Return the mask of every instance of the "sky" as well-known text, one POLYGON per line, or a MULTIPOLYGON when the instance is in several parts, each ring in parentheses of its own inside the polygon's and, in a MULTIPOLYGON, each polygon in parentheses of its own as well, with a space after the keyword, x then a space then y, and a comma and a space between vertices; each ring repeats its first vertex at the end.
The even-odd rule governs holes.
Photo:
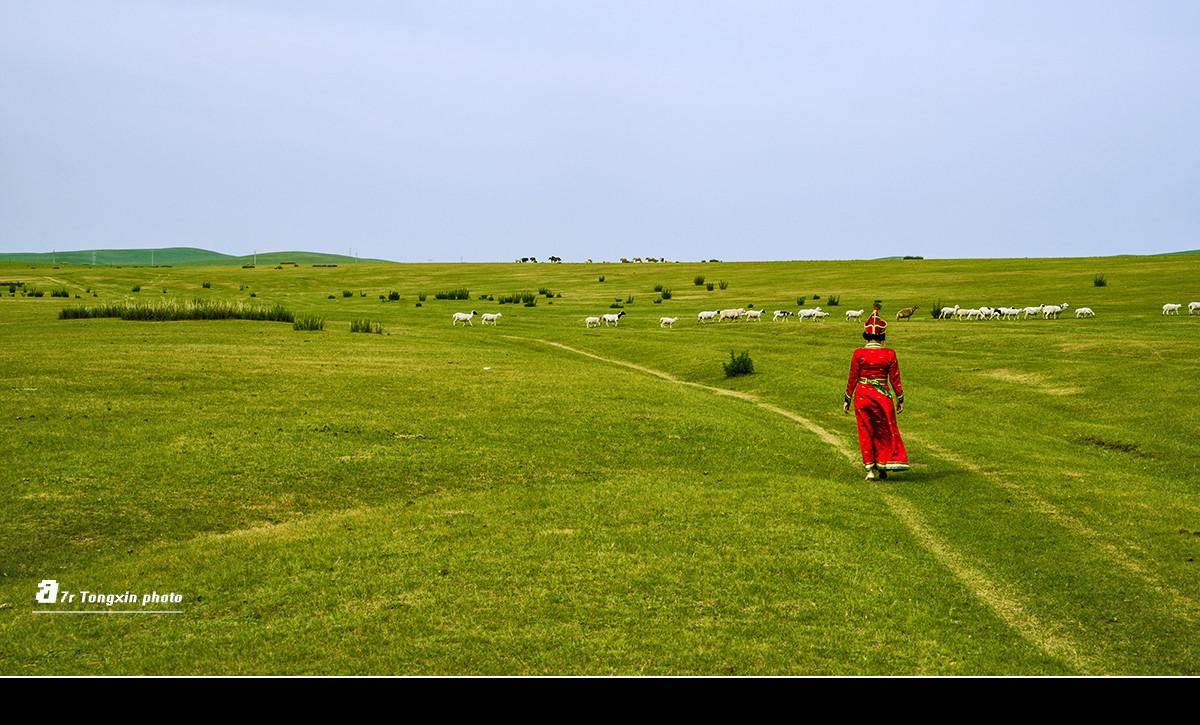
POLYGON ((315 251, 407 262, 484 262, 557 256, 568 262, 644 257, 681 261, 835 260, 917 255, 929 258, 1066 257, 1166 253, 1200 248, 1200 2, 1184 1, 760 0, 420 0, 416 2, 0 0, 0 252, 196 247, 237 255, 275 251, 315 251))

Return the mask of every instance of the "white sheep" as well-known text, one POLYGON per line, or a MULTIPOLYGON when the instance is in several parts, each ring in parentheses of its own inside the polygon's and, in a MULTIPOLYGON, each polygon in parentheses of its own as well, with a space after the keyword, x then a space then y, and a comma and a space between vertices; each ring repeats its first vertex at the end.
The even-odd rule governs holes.
POLYGON ((1182 306, 1181 304, 1168 304, 1163 305, 1162 311, 1162 315, 1169 315, 1173 314, 1178 315, 1180 310, 1182 306))
POLYGON ((1065 302, 1060 305, 1043 306, 1043 319, 1058 319, 1060 313, 1066 310, 1069 305, 1065 302))
POLYGON ((846 321, 856 320, 857 321, 861 321, 861 316, 866 309, 861 309, 856 311, 852 310, 847 310, 845 314, 846 317, 846 321))
POLYGON ((829 313, 821 311, 817 309, 812 316, 816 321, 821 321, 828 317, 829 313))
POLYGON ((697 324, 707 321, 715 320, 720 313, 719 309, 712 311, 701 311, 698 315, 697 324))
POLYGON ((584 319, 587 328, 591 328, 593 326, 599 327, 601 322, 601 317, 588 317, 584 319))
POLYGON ((478 314, 477 312, 473 310, 468 314, 459 312, 453 314, 452 326, 456 326, 459 321, 462 321, 472 326, 473 326, 472 318, 478 314))
POLYGON ((745 312, 744 315, 746 321, 761 321, 762 310, 751 310, 745 312))
POLYGON ((956 314, 960 306, 956 305, 952 308, 948 307, 944 307, 940 309, 938 317, 940 319, 948 319, 956 314))
POLYGON ((1200 311, 1200 302, 1192 302, 1188 304, 1189 314, 1195 314, 1200 311))
POLYGON ((807 318, 816 316, 821 310, 820 306, 813 309, 804 309, 800 310, 797 314, 798 321, 802 321, 807 318))
POLYGON ((496 325, 497 321, 502 315, 502 313, 486 313, 481 316, 481 323, 484 325, 491 323, 494 327, 496 325))
POLYGON ((720 313, 719 322, 729 319, 735 321, 740 319, 745 310, 741 307, 736 309, 729 309, 721 310, 720 313))
POLYGON ((1077 318, 1090 317, 1094 317, 1095 315, 1094 311, 1090 308, 1086 307, 1077 308, 1075 314, 1077 318))
POLYGON ((1040 305, 1035 307, 1027 307, 1023 308, 1022 313, 1022 319, 1027 319, 1031 315, 1038 316, 1041 312, 1044 306, 1040 305))
POLYGON ((774 313, 773 321, 786 321, 787 317, 794 315, 791 311, 776 310, 774 313))
POLYGON ((610 323, 614 326, 617 326, 620 318, 626 314, 623 310, 615 314, 605 314, 601 316, 606 326, 610 323))
POLYGON ((679 320, 679 317, 669 318, 671 317, 660 317, 660 327, 671 327, 673 330, 673 324, 679 320))

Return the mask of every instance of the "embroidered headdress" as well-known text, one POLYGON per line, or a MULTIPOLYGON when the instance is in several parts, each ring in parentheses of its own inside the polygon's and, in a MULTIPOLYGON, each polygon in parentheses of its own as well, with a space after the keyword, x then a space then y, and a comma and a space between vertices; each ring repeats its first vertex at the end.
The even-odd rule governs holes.
POLYGON ((864 333, 869 334, 884 334, 886 329, 887 323, 879 317, 879 309, 877 306, 873 311, 870 317, 865 324, 864 329, 864 333))

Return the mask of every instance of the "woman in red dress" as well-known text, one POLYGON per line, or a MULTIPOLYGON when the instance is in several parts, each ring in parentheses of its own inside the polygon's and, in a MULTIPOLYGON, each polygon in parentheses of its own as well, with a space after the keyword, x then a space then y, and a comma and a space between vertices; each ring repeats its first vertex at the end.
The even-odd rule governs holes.
POLYGON ((877 306, 865 326, 863 336, 867 343, 853 354, 843 409, 848 413, 853 400, 863 463, 867 471, 866 480, 885 479, 888 471, 909 470, 906 452, 897 425, 897 413, 903 411, 903 396, 896 352, 884 347, 886 322, 879 318, 877 306), (895 405, 888 387, 889 381, 895 394, 895 405))

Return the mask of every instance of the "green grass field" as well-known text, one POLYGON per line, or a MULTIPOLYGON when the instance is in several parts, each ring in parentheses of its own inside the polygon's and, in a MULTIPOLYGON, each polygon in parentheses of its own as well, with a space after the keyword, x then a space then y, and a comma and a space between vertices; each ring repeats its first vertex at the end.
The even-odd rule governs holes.
POLYGON ((1200 300, 1200 260, 1179 255, 1088 259, 669 264, 279 265, 162 268, 0 263, 0 675, 103 674, 1200 675, 1200 397, 1193 354, 1200 327, 1185 305, 1200 300), (869 308, 877 298, 889 320, 901 306, 921 305, 911 321, 890 323, 888 344, 898 351, 907 401, 899 421, 914 469, 874 484, 863 480, 852 419, 840 410, 851 355, 862 325, 844 322, 844 310, 869 308), (250 320, 141 321, 57 318, 68 306, 198 300, 280 306, 324 321, 321 331, 250 320), (935 302, 966 307, 1070 303, 1060 320, 939 322, 928 314, 935 302), (696 324, 697 311, 750 306, 768 311, 761 323, 696 324), (773 309, 796 310, 799 297, 831 313, 826 322, 769 322, 773 309), (451 326, 452 312, 503 312, 497 326, 451 326), (744 350, 753 357, 755 374, 726 379, 721 365, 744 350), (39 582, 53 579, 75 602, 35 602, 39 582), (618 328, 585 328, 583 318, 619 310, 626 312, 618 328), (533 308, 497 300, 545 288, 533 308), (138 597, 133 603, 89 601, 84 593, 138 597), (464 288, 470 300, 435 300, 436 293, 464 288), (353 321, 369 321, 383 334, 352 334, 353 321), (142 604, 151 593, 178 595, 178 602, 142 604), (1184 304, 1181 316, 1161 315, 1167 302, 1184 304), (1080 305, 1095 309, 1095 319, 1074 319, 1080 305), (681 317, 672 330, 658 327, 661 316, 681 317))

